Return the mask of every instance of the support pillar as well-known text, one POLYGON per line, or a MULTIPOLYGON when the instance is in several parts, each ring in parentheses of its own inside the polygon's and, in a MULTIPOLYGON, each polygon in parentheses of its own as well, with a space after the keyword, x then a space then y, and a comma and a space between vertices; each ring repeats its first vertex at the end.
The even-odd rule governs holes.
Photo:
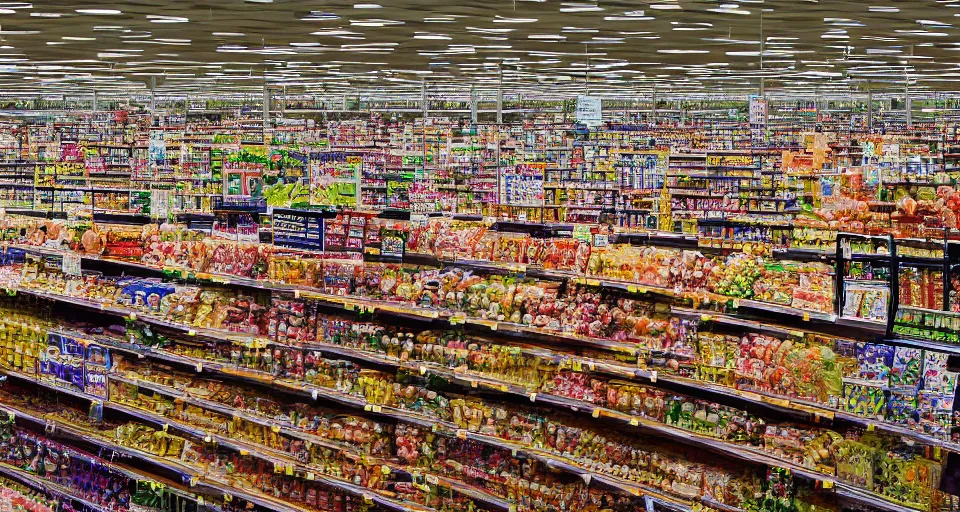
POLYGON ((476 124, 478 119, 477 106, 478 99, 477 94, 476 87, 473 85, 471 85, 470 94, 470 109, 471 123, 476 124))
POLYGON ((503 106, 503 92, 502 85, 503 71, 501 66, 499 70, 498 86, 497 91, 496 114, 496 120, 497 124, 502 124, 503 120, 502 110, 503 106))
POLYGON ((423 80, 421 84, 421 95, 422 117, 425 124, 428 117, 428 113, 429 109, 427 93, 427 85, 426 80, 423 80))
POLYGON ((910 96, 909 87, 909 80, 907 77, 905 80, 905 87, 904 91, 905 97, 905 118, 907 128, 912 127, 912 100, 910 96))
POLYGON ((263 125, 265 129, 268 127, 270 118, 270 94, 269 90, 264 83, 263 92, 263 98, 262 102, 263 110, 263 125))
POLYGON ((654 84, 652 95, 651 122, 656 122, 657 116, 657 88, 654 84))

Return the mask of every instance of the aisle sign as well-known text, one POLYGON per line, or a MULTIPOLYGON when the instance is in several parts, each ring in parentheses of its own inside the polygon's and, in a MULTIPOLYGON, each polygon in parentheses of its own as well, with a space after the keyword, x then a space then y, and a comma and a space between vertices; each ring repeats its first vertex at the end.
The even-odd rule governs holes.
POLYGON ((588 126, 595 126, 602 123, 602 103, 601 98, 584 95, 578 95, 577 100, 576 119, 578 123, 584 124, 588 126))
POLYGON ((749 109, 749 124, 756 126, 765 126, 767 122, 767 111, 768 107, 767 100, 755 95, 750 96, 749 109))
POLYGON ((166 161, 166 145, 163 131, 157 130, 151 130, 148 147, 150 163, 160 165, 164 164, 166 161))

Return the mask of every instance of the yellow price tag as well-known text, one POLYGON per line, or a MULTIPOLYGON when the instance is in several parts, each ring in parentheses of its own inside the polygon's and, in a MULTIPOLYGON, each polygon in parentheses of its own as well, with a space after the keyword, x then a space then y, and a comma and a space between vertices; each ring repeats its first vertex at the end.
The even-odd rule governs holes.
POLYGON ((305 476, 306 480, 312 481, 315 480, 315 474, 312 472, 307 472, 305 476))
POLYGON ((808 312, 804 312, 802 317, 803 321, 810 321, 810 313, 808 312))
POLYGON ((278 425, 272 425, 271 427, 271 431, 275 433, 279 433, 281 429, 282 428, 278 425))
POLYGON ((634 285, 629 285, 627 288, 628 292, 631 293, 637 293, 638 291, 638 287, 634 285))
POLYGON ((231 502, 232 502, 233 496, 229 494, 224 494, 224 502, 228 503, 231 502))
POLYGON ((285 471, 287 476, 293 476, 294 474, 294 466, 291 464, 286 466, 286 471, 285 471))
POLYGON ((592 412, 592 417, 595 418, 599 418, 600 416, 600 412, 602 412, 598 409, 594 409, 592 412))
POLYGON ((197 333, 196 332, 194 329, 189 329, 187 333, 189 337, 190 336, 196 336, 197 333))
POLYGON ((244 449, 240 449, 239 452, 241 456, 248 456, 250 452, 244 449))
POLYGON ((832 489, 834 486, 834 482, 831 480, 824 480, 823 483, 823 488, 826 489, 832 489))
POLYGON ((632 417, 629 422, 631 426, 639 426, 639 421, 636 417, 632 417))

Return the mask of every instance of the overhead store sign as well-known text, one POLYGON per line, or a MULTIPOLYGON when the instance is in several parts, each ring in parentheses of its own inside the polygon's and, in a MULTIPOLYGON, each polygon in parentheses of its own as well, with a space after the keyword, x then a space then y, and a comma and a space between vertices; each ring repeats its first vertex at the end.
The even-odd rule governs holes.
POLYGON ((584 124, 588 126, 595 126, 602 123, 602 103, 601 98, 583 95, 579 95, 577 99, 576 119, 578 123, 584 124))

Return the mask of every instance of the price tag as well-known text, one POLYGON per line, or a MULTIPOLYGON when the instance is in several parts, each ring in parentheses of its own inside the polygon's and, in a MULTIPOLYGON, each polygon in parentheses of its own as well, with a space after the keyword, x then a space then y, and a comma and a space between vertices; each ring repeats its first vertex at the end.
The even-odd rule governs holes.
POLYGON ((867 425, 867 431, 875 431, 876 427, 875 424, 871 423, 867 425))
POLYGON ((584 483, 589 486, 592 480, 592 475, 587 473, 585 473, 581 475, 581 477, 584 483))
POLYGON ((650 379, 652 383, 656 383, 658 378, 658 374, 657 371, 653 370, 655 371, 651 371, 650 375, 650 379))
POLYGON ((300 297, 300 290, 295 288, 294 293, 295 298, 299 299, 300 297))
POLYGON ((592 412, 592 417, 595 418, 599 418, 600 416, 600 410, 598 409, 594 409, 592 412))
POLYGON ((286 470, 285 472, 287 476, 293 476, 294 474, 294 466, 291 464, 286 466, 286 470))
POLYGON ((208 443, 212 443, 213 441, 212 435, 208 434, 204 437, 204 442, 208 443))
POLYGON ((654 503, 653 499, 649 496, 645 495, 644 497, 644 501, 646 512, 655 512, 654 503))
POLYGON ((509 389, 507 385, 504 384, 499 387, 499 388, 501 392, 505 392, 504 393, 509 391, 509 389))
POLYGON ((382 407, 379 405, 374 405, 371 407, 371 411, 375 413, 381 413, 382 411, 382 407))
POLYGON ((810 313, 808 312, 804 312, 802 317, 803 321, 810 321, 810 313))
POLYGON ((312 398, 317 401, 319 393, 317 389, 313 389, 311 393, 312 398))
POLYGON ((165 423, 162 428, 163 432, 168 432, 169 426, 170 425, 165 423))
POLYGON ((241 456, 248 456, 250 452, 244 449, 240 449, 239 452, 241 456))
POLYGON ((190 479, 190 485, 191 487, 197 485, 199 481, 199 477, 195 476, 192 476, 190 479))
POLYGON ((271 431, 275 433, 279 433, 281 429, 282 428, 278 425, 272 425, 271 427, 271 431))
POLYGON ((537 393, 530 393, 529 396, 529 398, 531 402, 535 402, 536 401, 537 393))
POLYGON ((631 426, 639 426, 639 421, 636 417, 632 417, 629 422, 631 426))
POLYGON ((439 482, 439 478, 435 475, 429 474, 425 476, 425 480, 428 484, 433 485, 437 485, 439 482))
POLYGON ((709 322, 713 320, 713 318, 711 315, 703 314, 700 318, 702 322, 709 322))
POLYGON ((307 472, 305 476, 306 480, 311 481, 315 480, 315 474, 312 472, 307 472))
POLYGON ((203 371, 203 364, 202 362, 198 362, 195 367, 196 371, 197 372, 199 373, 203 371))
POLYGON ((129 320, 134 321, 138 320, 137 319, 137 316, 135 312, 131 312, 129 315, 129 320))
POLYGON ((740 306, 740 300, 738 299, 732 299, 731 302, 731 307, 735 309, 739 308, 740 306))
POLYGON ((425 366, 421 365, 419 368, 419 370, 421 375, 425 375, 427 373, 427 369, 425 366))
POLYGON ((231 502, 232 502, 233 496, 229 494, 224 494, 224 502, 228 503, 231 502))
POLYGON ((477 388, 479 384, 478 381, 473 380, 472 382, 471 380, 471 387, 473 388, 477 388))
POLYGON ((626 290, 630 293, 638 293, 639 289, 637 286, 633 285, 629 285, 626 290))
POLYGON ((355 305, 352 303, 345 303, 344 305, 344 309, 348 311, 352 311, 355 309, 355 305))
POLYGON ((205 499, 201 496, 197 496, 197 500, 196 501, 198 506, 204 506, 205 504, 205 499))
POLYGON ((194 336, 197 334, 195 330, 193 329, 191 329, 187 331, 188 336, 194 336))
POLYGON ((456 437, 461 440, 466 440, 468 436, 468 432, 467 431, 462 429, 458 429, 456 432, 456 437))
POLYGON ((824 480, 823 483, 823 488, 826 489, 832 489, 834 486, 834 482, 831 480, 824 480))
POLYGON ((595 369, 595 363, 592 361, 588 361, 588 367, 590 371, 594 371, 595 369))
POLYGON ((372 411, 372 405, 370 404, 366 404, 364 407, 364 411, 368 412, 372 411))

